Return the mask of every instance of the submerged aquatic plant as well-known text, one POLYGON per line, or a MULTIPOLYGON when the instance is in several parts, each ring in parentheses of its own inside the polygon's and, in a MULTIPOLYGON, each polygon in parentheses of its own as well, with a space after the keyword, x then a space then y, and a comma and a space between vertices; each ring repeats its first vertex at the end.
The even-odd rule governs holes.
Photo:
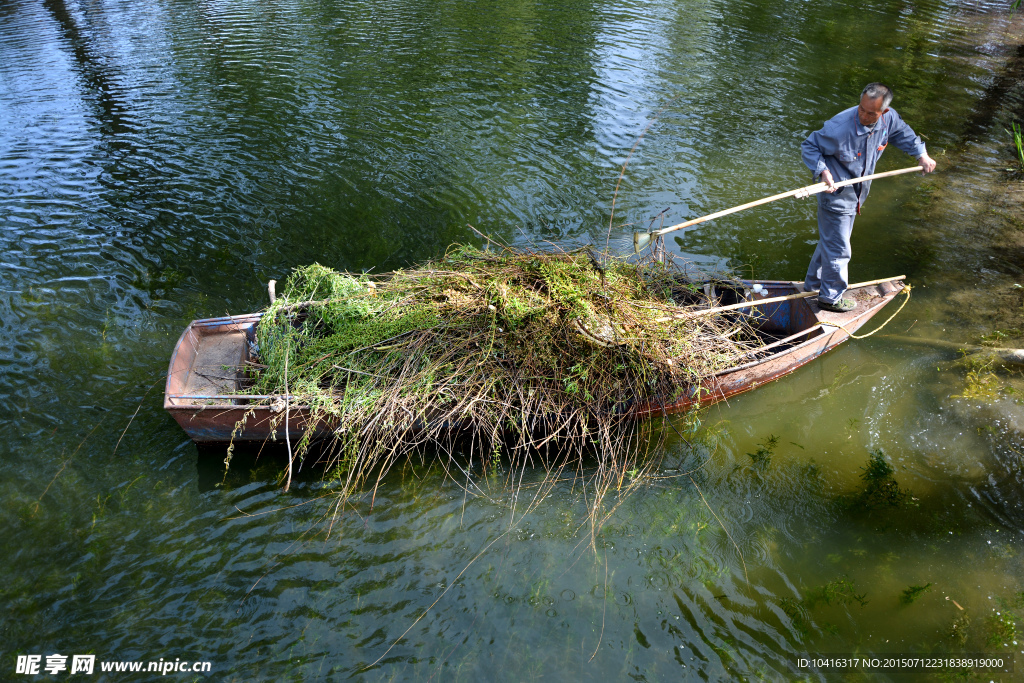
POLYGON ((901 592, 899 600, 901 605, 908 605, 912 603, 932 586, 930 582, 924 585, 912 585, 901 592))
MULTIPOLYGON (((808 590, 804 598, 798 601, 792 598, 786 598, 780 601, 779 606, 789 618, 793 627, 801 636, 806 637, 810 634, 811 619, 810 612, 821 604, 846 606, 853 605, 864 607, 868 604, 866 593, 856 594, 854 581, 847 577, 841 577, 824 584, 808 590)), ((834 626, 828 625, 825 630, 835 630, 834 626)))
POLYGON ((900 487, 893 476, 894 470, 887 461, 883 452, 879 449, 871 453, 867 465, 862 470, 861 478, 864 483, 864 487, 860 493, 850 501, 852 507, 858 507, 870 510, 883 507, 898 507, 906 501, 908 493, 900 487))
POLYGON ((1003 611, 997 611, 989 615, 987 626, 988 628, 988 636, 986 644, 991 647, 1005 646, 1016 638, 1018 634, 1018 629, 1015 616, 1011 613, 1003 611))
POLYGON ((412 269, 375 276, 341 273, 316 264, 294 270, 279 298, 265 311, 257 330, 259 358, 252 371, 251 394, 290 396, 291 404, 309 406, 305 434, 294 450, 299 458, 309 449, 314 424, 330 424, 334 474, 349 494, 372 473, 378 477, 398 458, 429 442, 451 452, 457 434, 470 435, 473 450, 492 460, 498 448, 515 469, 539 463, 551 469, 577 466, 585 453, 596 453, 600 490, 631 485, 644 469, 645 433, 634 428, 636 410, 657 410, 659 405, 699 392, 703 381, 760 342, 744 318, 720 315, 692 316, 695 304, 706 308, 716 303, 670 264, 597 258, 589 249, 557 253, 503 249, 494 253, 457 245, 441 258, 412 269))
POLYGON ((810 631, 810 615, 804 601, 798 601, 792 598, 785 598, 780 601, 779 606, 791 621, 791 624, 800 635, 806 637, 810 631))
POLYGON ((950 628, 948 635, 948 640, 958 647, 965 647, 968 638, 970 626, 970 618, 968 614, 963 613, 954 620, 950 628))
POLYGON ((771 434, 758 444, 758 447, 754 453, 748 453, 754 464, 760 465, 764 465, 769 463, 773 454, 779 443, 779 437, 775 435, 771 434))
POLYGON ((988 634, 986 645, 997 647, 1001 646, 1006 647, 1009 643, 1014 642, 1018 639, 1020 633, 1019 622, 1024 622, 1021 612, 1024 607, 1024 591, 1015 595, 1013 601, 1000 597, 995 600, 996 606, 989 615, 986 623, 988 634))
POLYGON ((992 370, 992 362, 968 357, 965 361, 968 368, 963 392, 953 395, 952 398, 962 398, 970 400, 993 401, 999 398, 1002 388, 998 378, 992 370))
POLYGON ((862 607, 867 606, 866 594, 856 594, 853 581, 847 577, 841 577, 809 591, 803 603, 811 610, 820 603, 831 605, 835 604, 844 605, 857 604, 862 607))

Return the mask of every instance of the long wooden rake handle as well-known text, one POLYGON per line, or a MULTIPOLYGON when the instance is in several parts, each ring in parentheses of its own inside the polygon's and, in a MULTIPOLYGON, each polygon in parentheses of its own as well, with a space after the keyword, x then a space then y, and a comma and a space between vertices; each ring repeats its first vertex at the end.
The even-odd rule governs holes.
MULTIPOLYGON (((828 186, 823 182, 818 183, 754 201, 665 228, 650 232, 652 238, 659 237, 670 232, 689 227, 710 220, 791 196, 805 197, 825 191, 828 186)), ((864 176, 834 183, 837 188, 872 180, 918 171, 923 171, 923 166, 918 166, 864 176)))
MULTIPOLYGON (((745 302, 692 312, 682 313, 656 319, 655 322, 665 322, 673 319, 694 318, 726 311, 763 305, 797 299, 810 297, 818 294, 820 290, 813 290, 785 296, 767 298, 761 300, 745 302)), ((905 275, 892 277, 857 283, 849 285, 848 290, 905 279, 905 275)))

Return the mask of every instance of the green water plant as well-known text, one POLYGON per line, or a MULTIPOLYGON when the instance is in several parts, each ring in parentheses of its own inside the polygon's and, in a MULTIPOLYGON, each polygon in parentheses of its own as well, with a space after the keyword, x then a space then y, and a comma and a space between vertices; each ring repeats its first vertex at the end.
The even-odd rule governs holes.
POLYGON ((899 486, 894 477, 894 469, 888 462, 882 450, 878 449, 871 453, 867 463, 862 469, 861 479, 863 483, 863 488, 850 502, 851 506, 869 510, 873 509, 898 507, 904 504, 909 494, 899 486))
POLYGON ((833 395, 839 386, 849 373, 849 366, 843 362, 838 368, 834 378, 827 390, 830 395, 833 395))
MULTIPOLYGON (((511 465, 506 472, 537 463, 553 470, 578 463, 585 453, 596 454, 601 486, 619 488, 640 481, 649 444, 657 444, 634 426, 636 413, 665 399, 701 391, 702 382, 758 342, 756 335, 741 318, 712 315, 693 316, 694 306, 708 307, 716 303, 671 265, 652 260, 635 262, 595 255, 590 249, 553 253, 503 248, 494 252, 456 245, 440 258, 411 269, 373 276, 340 272, 317 264, 294 270, 276 301, 264 312, 257 329, 258 357, 252 365, 250 395, 289 395, 291 404, 308 406, 305 435, 294 445, 296 458, 309 451, 313 424, 330 425, 331 473, 348 493, 369 477, 379 477, 399 458, 430 443, 439 453, 454 452, 454 438, 463 434, 484 459, 501 456, 511 465)), ((274 421, 280 430, 288 413, 282 399, 253 399, 251 404, 279 407, 274 421)))
MULTIPOLYGON (((1012 134, 1017 155, 1018 170, 1024 173, 1024 136, 1021 127, 1018 123, 1014 122, 1011 125, 1012 131, 1006 131, 1012 134)), ((1016 0, 1012 7, 1015 9, 1019 6, 1021 0, 1016 0)))
POLYGON ((779 606, 790 620, 792 626, 801 636, 806 637, 810 632, 810 614, 803 600, 799 601, 792 598, 784 598, 779 602, 779 606))
POLYGON ((809 636, 811 623, 811 610, 821 605, 857 605, 864 608, 868 603, 865 593, 857 594, 853 580, 844 576, 808 590, 802 600, 796 600, 792 598, 784 598, 779 602, 779 606, 789 619, 794 629, 803 637, 809 636))
POLYGON ((769 463, 773 454, 779 443, 779 437, 775 435, 771 434, 759 443, 757 448, 754 453, 747 453, 755 465, 765 465, 769 463))
POLYGON ((996 606, 993 608, 986 621, 987 633, 986 645, 993 647, 1006 646, 1018 639, 1021 631, 1019 623, 1024 622, 1022 614, 1024 610, 1024 591, 1015 595, 1013 599, 1009 600, 1001 597, 995 599, 996 606))
POLYGON ((810 590, 803 601, 809 610, 822 603, 829 605, 837 604, 846 605, 856 604, 862 607, 867 606, 866 594, 856 594, 854 581, 847 577, 841 577, 810 590))
POLYGON ((1018 637, 1018 629, 1016 616, 1012 613, 1005 611, 995 611, 988 616, 987 624, 988 636, 986 642, 987 646, 994 647, 1005 646, 1018 637))
POLYGON ((998 378, 991 368, 991 361, 976 362, 972 359, 965 361, 968 369, 965 379, 964 389, 961 393, 953 395, 952 398, 961 398, 989 402, 998 399, 1002 388, 998 378))
POLYGON ((922 594, 928 590, 932 585, 930 582, 924 585, 912 585, 901 592, 899 600, 901 605, 910 605, 922 594))
POLYGON ((965 646, 969 635, 970 625, 970 618, 968 614, 962 612, 951 624, 947 639, 956 646, 961 648, 965 646))

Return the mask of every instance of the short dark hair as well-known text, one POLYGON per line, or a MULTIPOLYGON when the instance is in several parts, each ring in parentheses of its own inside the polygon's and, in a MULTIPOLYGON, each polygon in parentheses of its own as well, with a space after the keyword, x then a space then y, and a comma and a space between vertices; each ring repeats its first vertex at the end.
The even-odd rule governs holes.
POLYGON ((893 97, 893 91, 887 86, 878 82, 868 83, 862 91, 862 97, 865 96, 872 100, 882 98, 882 109, 889 107, 893 97))

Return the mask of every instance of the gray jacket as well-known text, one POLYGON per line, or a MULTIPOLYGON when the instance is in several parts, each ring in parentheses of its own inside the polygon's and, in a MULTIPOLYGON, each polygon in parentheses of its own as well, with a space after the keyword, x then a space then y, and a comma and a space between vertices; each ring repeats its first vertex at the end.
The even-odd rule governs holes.
MULTIPOLYGON (((802 158, 816 179, 827 167, 836 182, 874 173, 875 166, 889 142, 916 159, 926 152, 926 147, 919 137, 901 118, 894 108, 882 115, 873 129, 869 129, 859 123, 856 106, 840 113, 825 123, 822 129, 810 134, 801 145, 802 158)), ((842 188, 834 193, 819 193, 819 202, 824 208, 837 213, 858 213, 869 193, 871 181, 842 188)))

